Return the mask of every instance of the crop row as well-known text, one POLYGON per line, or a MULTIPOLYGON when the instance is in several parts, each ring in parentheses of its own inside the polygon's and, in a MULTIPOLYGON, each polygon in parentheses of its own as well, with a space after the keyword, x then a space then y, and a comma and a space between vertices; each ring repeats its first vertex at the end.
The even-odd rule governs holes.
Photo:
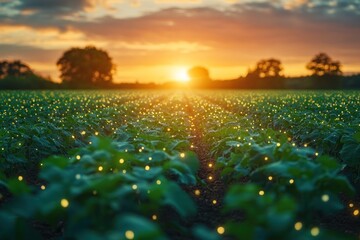
MULTIPOLYGON (((3 152, 4 162, 12 166, 4 169, 8 174, 1 177, 2 194, 11 194, 2 201, 0 214, 1 224, 0 234, 2 239, 33 239, 58 236, 79 239, 89 238, 94 239, 165 239, 167 234, 178 234, 193 235, 182 228, 183 221, 196 213, 196 207, 190 196, 182 190, 181 185, 194 185, 199 164, 196 155, 190 151, 192 145, 189 141, 188 122, 180 99, 175 96, 157 97, 138 98, 124 105, 124 101, 131 100, 132 96, 117 98, 99 97, 100 105, 87 106, 85 110, 82 96, 74 109, 66 102, 55 101, 54 106, 65 105, 64 112, 51 113, 51 109, 35 119, 45 122, 51 114, 53 120, 41 126, 51 133, 53 129, 49 125, 59 125, 58 132, 50 134, 45 133, 41 134, 28 126, 23 131, 29 131, 20 135, 18 126, 6 130, 9 135, 23 139, 26 134, 32 137, 29 145, 23 144, 24 152, 34 148, 44 151, 42 156, 60 154, 64 156, 51 156, 39 162, 40 155, 32 156, 39 164, 39 178, 34 186, 27 184, 25 177, 16 172, 10 172, 16 168, 8 157, 22 149, 8 149, 14 145, 9 143, 3 152), (41 141, 52 141, 56 136, 64 152, 54 149, 51 153, 45 152, 48 146, 41 141), (78 115, 74 122, 70 116, 78 115), (33 141, 35 137, 40 139, 39 143, 33 141), (107 134, 108 138, 98 137, 107 134), (61 116, 55 119, 57 113, 61 116)), ((61 96, 62 100, 67 99, 74 101, 72 96, 61 96)), ((206 234, 205 231, 195 230, 195 234, 206 234)), ((88 101, 94 104, 94 95, 88 101)), ((19 140, 13 137, 14 143, 19 140)))
POLYGON ((346 177, 341 173, 344 166, 335 159, 317 152, 309 147, 297 147, 287 132, 283 130, 276 130, 263 125, 265 124, 258 121, 258 115, 243 111, 233 112, 221 107, 216 98, 209 98, 193 97, 194 108, 198 115, 204 119, 202 127, 205 134, 205 138, 211 147, 213 156, 217 161, 216 165, 225 181, 229 184, 233 184, 224 200, 224 211, 239 211, 246 216, 244 221, 229 221, 226 226, 227 233, 238 238, 255 239, 305 239, 313 237, 324 239, 334 239, 341 238, 335 233, 321 226, 326 219, 336 216, 341 210, 347 212, 349 217, 358 215, 358 210, 350 203, 351 209, 346 209, 349 203, 342 201, 342 197, 347 195, 350 200, 355 194, 355 190, 346 177))

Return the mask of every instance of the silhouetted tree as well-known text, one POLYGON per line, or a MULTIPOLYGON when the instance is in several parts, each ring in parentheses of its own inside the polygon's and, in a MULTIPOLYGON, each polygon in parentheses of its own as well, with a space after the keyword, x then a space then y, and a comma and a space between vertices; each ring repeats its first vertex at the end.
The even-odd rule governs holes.
POLYGON ((321 76, 328 75, 337 76, 342 75, 341 67, 341 63, 338 61, 334 61, 325 53, 319 53, 321 54, 317 54, 307 65, 306 68, 311 71, 312 71, 313 75, 317 76, 321 76))
POLYGON ((211 81, 208 69, 204 68, 206 67, 197 66, 188 70, 188 74, 192 82, 195 83, 201 84, 202 83, 206 83, 210 81, 211 81))
POLYGON ((84 48, 73 48, 65 52, 62 57, 58 60, 57 65, 59 67, 61 74, 61 78, 65 83, 69 83, 72 85, 90 85, 88 84, 106 85, 107 83, 111 83, 113 73, 115 69, 111 59, 106 51, 98 49, 92 46, 88 46, 84 48))
POLYGON ((0 61, 0 79, 2 79, 9 76, 11 77, 15 77, 26 76, 32 74, 33 74, 33 72, 29 66, 22 62, 18 60, 14 61, 0 61))
POLYGON ((283 69, 281 61, 276 59, 271 58, 271 59, 260 60, 257 64, 255 69, 253 70, 249 70, 248 75, 248 77, 258 77, 262 78, 273 77, 277 77, 281 76, 281 73, 283 69))

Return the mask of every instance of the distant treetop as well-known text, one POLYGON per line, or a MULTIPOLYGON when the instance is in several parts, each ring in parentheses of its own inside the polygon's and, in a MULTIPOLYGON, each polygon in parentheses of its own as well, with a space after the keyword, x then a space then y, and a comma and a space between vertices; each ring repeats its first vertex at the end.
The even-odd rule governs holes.
POLYGON ((64 53, 62 57, 58 60, 57 65, 60 69, 62 81, 69 83, 73 85, 89 85, 93 84, 100 85, 105 85, 112 82, 112 77, 115 70, 115 66, 112 62, 112 60, 106 51, 98 49, 92 46, 88 46, 84 48, 72 48, 64 53))
POLYGON ((188 74, 190 78, 192 83, 205 83, 211 81, 211 80, 210 76, 209 71, 207 68, 200 66, 195 66, 188 70, 188 74))
POLYGON ((339 61, 335 61, 325 53, 319 53, 307 64, 306 68, 311 71, 313 75, 318 76, 331 75, 335 76, 342 75, 341 64, 339 61))
POLYGON ((25 76, 33 74, 33 72, 30 67, 26 64, 20 61, 21 60, 18 60, 14 61, 0 61, 0 79, 2 79, 9 76, 12 77, 16 77, 25 76))
POLYGON ((248 76, 258 77, 262 78, 269 77, 280 77, 283 70, 282 64, 280 60, 272 58, 268 59, 261 60, 256 64, 256 68, 253 70, 249 70, 248 76))

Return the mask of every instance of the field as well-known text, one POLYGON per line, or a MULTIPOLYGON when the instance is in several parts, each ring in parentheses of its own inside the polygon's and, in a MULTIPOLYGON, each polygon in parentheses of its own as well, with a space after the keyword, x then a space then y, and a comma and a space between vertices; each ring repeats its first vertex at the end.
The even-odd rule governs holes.
POLYGON ((210 91, 170 91, 18 91, 0 92, 0 239, 207 239, 359 239, 360 233, 360 92, 210 91))

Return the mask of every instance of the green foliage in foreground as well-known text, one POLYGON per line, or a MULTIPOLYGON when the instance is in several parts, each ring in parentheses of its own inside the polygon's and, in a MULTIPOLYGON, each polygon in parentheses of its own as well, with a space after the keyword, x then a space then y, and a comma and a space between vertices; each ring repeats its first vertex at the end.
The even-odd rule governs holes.
MULTIPOLYGON (((171 239, 177 236, 187 239, 219 239, 221 233, 230 239, 347 239, 343 229, 337 229, 326 222, 339 216, 356 225, 359 192, 360 166, 359 156, 360 98, 357 93, 299 93, 263 92, 259 93, 235 92, 198 92, 184 93, 162 92, 2 92, 0 98, 4 103, 0 108, 0 239, 40 239, 46 237, 72 239, 171 239), (200 163, 194 151, 201 151, 194 140, 194 134, 201 134, 201 139, 209 145, 208 155, 215 160, 214 165, 226 187, 224 196, 217 196, 221 218, 216 226, 206 222, 197 223, 192 220, 203 206, 196 206, 192 192, 193 186, 208 188, 207 181, 199 178, 199 171, 203 171, 209 162, 200 163)), ((358 233, 352 230, 349 237, 358 233)))

